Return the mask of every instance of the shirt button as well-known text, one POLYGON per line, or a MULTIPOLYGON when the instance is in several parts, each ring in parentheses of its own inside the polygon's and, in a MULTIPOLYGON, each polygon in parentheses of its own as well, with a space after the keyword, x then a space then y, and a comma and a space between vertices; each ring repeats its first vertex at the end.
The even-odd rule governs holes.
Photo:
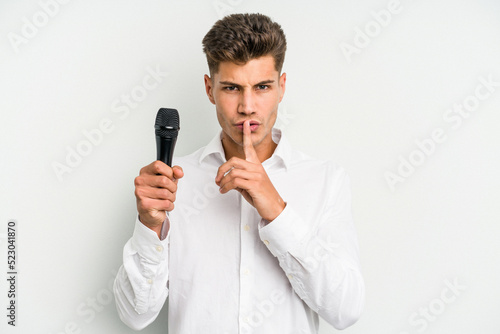
POLYGON ((265 245, 269 245, 269 241, 267 240, 265 240, 263 241, 265 245))
POLYGON ((294 277, 290 274, 287 275, 290 280, 294 279, 292 278, 294 277))
POLYGON ((243 270, 243 274, 245 275, 249 275, 250 271, 248 269, 244 269, 246 270, 243 270))
POLYGON ((246 317, 243 319, 245 323, 248 323, 249 322, 249 318, 247 317, 246 317))
POLYGON ((249 225, 245 225, 244 228, 245 231, 249 231, 250 230, 250 226, 249 225))
POLYGON ((148 279, 147 282, 148 284, 152 284, 153 282, 153 280, 152 279, 148 279))
POLYGON ((156 249, 158 252, 162 252, 163 251, 163 247, 159 245, 157 247, 156 245, 156 249))

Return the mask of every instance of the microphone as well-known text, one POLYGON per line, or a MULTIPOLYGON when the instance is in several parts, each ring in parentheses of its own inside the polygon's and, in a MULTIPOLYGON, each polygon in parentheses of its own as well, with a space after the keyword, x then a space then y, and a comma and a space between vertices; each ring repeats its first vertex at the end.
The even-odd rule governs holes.
POLYGON ((179 112, 175 109, 165 108, 160 108, 157 114, 155 124, 155 129, 157 153, 157 160, 162 161, 171 167, 173 154, 180 126, 179 112))

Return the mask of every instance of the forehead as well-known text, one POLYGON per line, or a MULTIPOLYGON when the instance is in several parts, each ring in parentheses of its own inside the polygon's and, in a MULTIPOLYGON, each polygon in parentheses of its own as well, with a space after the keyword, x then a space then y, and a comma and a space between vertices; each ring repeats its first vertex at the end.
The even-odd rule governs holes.
POLYGON ((272 80, 278 78, 279 74, 275 67, 275 62, 273 56, 265 56, 253 59, 244 64, 238 64, 231 62, 221 62, 219 65, 219 71, 214 76, 215 82, 226 81, 243 84, 247 83, 249 84, 256 83, 267 80, 272 80))

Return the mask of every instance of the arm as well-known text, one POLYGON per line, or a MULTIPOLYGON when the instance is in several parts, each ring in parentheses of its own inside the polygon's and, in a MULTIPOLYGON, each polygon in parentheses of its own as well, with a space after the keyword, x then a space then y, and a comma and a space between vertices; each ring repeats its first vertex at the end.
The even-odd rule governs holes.
POLYGON ((261 222, 259 232, 261 238, 273 255, 279 260, 279 264, 287 275, 294 290, 301 299, 313 310, 329 323, 338 329, 343 329, 355 323, 359 318, 364 305, 364 284, 359 265, 357 240, 351 216, 351 199, 349 179, 345 172, 340 171, 333 181, 331 192, 324 209, 318 216, 317 222, 307 221, 308 217, 300 217, 291 205, 287 205, 281 214, 271 223, 261 222))
POLYGON ((140 175, 135 179, 135 192, 139 216, 136 221, 133 237, 125 245, 123 255, 123 264, 120 268, 115 280, 114 291, 118 313, 123 322, 133 329, 138 330, 147 326, 157 317, 168 295, 168 259, 170 222, 165 211, 173 211, 178 179, 184 176, 182 170, 178 165, 172 168, 160 161, 156 161, 141 169, 140 175))
POLYGON ((137 219, 133 236, 125 245, 123 253, 123 264, 120 268, 114 283, 114 291, 117 309, 121 320, 128 326, 135 330, 143 329, 155 320, 161 309, 168 295, 168 249, 169 237, 167 236, 164 240, 160 240, 155 232, 148 228, 137 219))
POLYGON ((295 292, 308 306, 336 328, 343 329, 353 324, 359 318, 364 302, 364 283, 360 272, 358 256, 357 241, 351 215, 351 200, 349 179, 344 171, 328 170, 327 176, 331 181, 326 183, 329 188, 324 197, 317 200, 325 203, 320 211, 312 217, 301 217, 290 204, 285 205, 281 197, 271 182, 259 160, 251 142, 249 125, 244 122, 243 141, 245 160, 233 157, 220 166, 215 180, 222 194, 235 189, 239 191, 249 203, 255 207, 262 219, 259 229, 260 237, 274 256, 278 258, 280 265, 288 277, 295 292))

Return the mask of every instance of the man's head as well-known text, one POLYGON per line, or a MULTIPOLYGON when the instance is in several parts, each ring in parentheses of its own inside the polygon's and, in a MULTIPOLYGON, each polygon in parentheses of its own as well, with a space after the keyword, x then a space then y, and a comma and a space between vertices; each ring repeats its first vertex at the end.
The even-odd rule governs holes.
POLYGON ((286 50, 286 39, 283 31, 280 25, 274 22, 267 16, 260 14, 234 14, 225 17, 215 23, 211 29, 205 36, 202 42, 203 46, 203 50, 206 55, 211 77, 218 72, 220 62, 231 62, 237 64, 246 64, 249 60, 268 55, 274 57, 275 67, 279 74, 281 72, 286 50))
POLYGON ((207 56, 211 77, 205 75, 205 87, 208 98, 216 107, 217 117, 223 131, 222 136, 222 143, 227 157, 237 156, 244 157, 243 146, 243 121, 250 121, 252 143, 261 161, 270 157, 274 150, 275 144, 272 140, 272 129, 277 117, 278 106, 282 99, 285 91, 286 73, 280 74, 284 59, 286 44, 283 32, 278 24, 273 22, 266 16, 259 14, 235 14, 218 21, 203 39, 204 49, 207 56))

